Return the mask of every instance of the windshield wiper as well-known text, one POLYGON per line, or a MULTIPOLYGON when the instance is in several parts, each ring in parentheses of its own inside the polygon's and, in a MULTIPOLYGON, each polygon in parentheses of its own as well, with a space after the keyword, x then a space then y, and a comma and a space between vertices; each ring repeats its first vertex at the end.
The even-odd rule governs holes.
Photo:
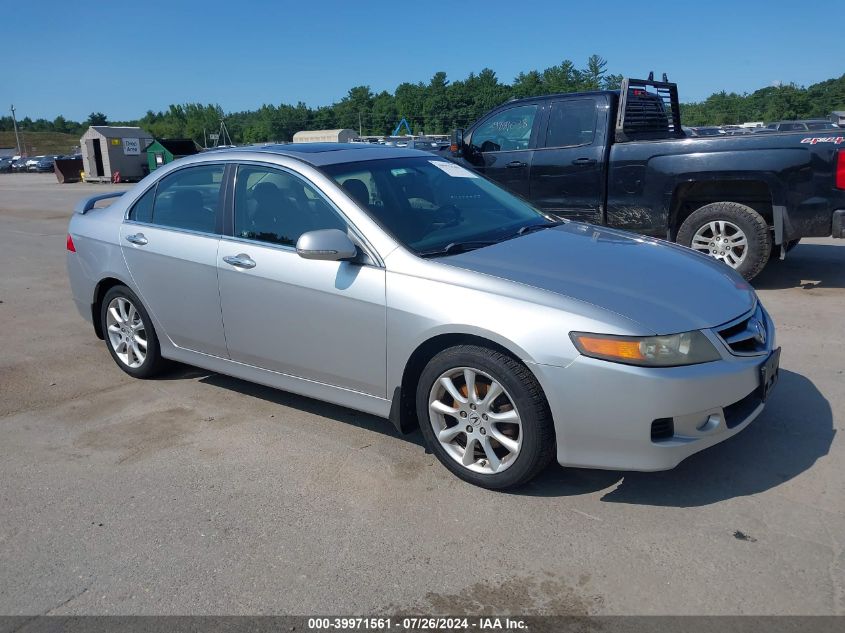
POLYGON ((452 255, 473 250, 498 243, 498 240, 477 240, 473 241, 468 241, 454 242, 450 243, 443 248, 418 253, 420 257, 431 257, 452 255))
POLYGON ((525 226, 519 229, 516 234, 518 236, 524 235, 533 232, 544 229, 562 225, 566 222, 562 220, 557 220, 546 223, 530 225, 525 226))

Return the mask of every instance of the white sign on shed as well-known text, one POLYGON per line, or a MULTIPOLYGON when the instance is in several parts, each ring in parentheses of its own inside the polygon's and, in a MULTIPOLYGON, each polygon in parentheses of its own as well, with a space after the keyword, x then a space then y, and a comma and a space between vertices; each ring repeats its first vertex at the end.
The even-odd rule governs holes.
POLYGON ((140 155, 140 142, 138 138, 123 138, 123 150, 125 155, 140 155))

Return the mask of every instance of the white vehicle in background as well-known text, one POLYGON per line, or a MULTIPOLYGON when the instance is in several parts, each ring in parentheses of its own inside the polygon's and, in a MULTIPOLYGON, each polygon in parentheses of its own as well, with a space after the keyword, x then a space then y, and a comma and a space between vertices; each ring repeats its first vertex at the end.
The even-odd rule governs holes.
POLYGON ((30 172, 34 172, 37 168, 37 164, 46 156, 41 155, 40 156, 36 156, 29 159, 25 162, 26 171, 30 172))

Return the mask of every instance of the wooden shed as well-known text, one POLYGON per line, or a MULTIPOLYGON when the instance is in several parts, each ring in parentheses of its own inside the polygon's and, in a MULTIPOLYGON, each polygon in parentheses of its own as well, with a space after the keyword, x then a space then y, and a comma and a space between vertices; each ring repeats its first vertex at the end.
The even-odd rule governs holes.
POLYGON ((119 172, 120 181, 137 181, 144 177, 148 170, 145 149, 153 139, 151 134, 138 127, 92 126, 80 138, 80 144, 86 181, 112 181, 119 172))
POLYGON ((198 153, 198 148, 195 142, 190 139, 154 139, 146 149, 148 168, 151 173, 158 167, 162 166, 179 158, 192 155, 198 153))

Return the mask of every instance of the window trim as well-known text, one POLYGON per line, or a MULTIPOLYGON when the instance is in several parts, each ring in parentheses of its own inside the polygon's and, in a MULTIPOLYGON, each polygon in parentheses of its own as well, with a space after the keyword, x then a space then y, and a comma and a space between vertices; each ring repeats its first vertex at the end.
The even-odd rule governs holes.
POLYGON ((257 160, 236 160, 231 162, 231 175, 229 180, 231 194, 227 200, 227 213, 221 239, 232 242, 241 242, 296 253, 296 247, 237 236, 234 233, 235 198, 237 187, 237 179, 240 165, 247 166, 260 167, 280 171, 298 179, 313 189, 329 206, 332 211, 346 224, 348 233, 351 233, 350 237, 357 246, 363 250, 369 262, 365 264, 379 268, 386 268, 383 260, 378 254, 376 250, 354 223, 350 219, 324 191, 303 174, 291 168, 274 163, 257 160))

